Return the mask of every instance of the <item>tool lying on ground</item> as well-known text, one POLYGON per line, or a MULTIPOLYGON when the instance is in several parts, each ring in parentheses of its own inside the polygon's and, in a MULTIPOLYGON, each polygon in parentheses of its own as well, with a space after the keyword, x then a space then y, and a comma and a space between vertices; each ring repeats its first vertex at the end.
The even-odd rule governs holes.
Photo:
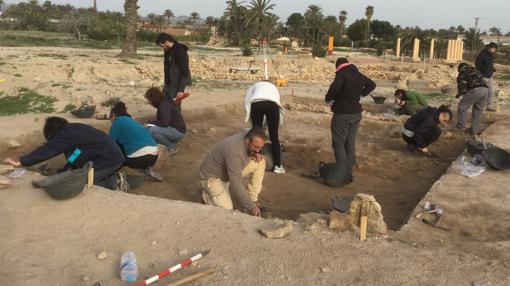
POLYGON ((190 265, 193 262, 203 257, 208 254, 211 250, 206 250, 190 258, 183 261, 178 264, 167 269, 148 279, 143 282, 139 283, 138 286, 145 286, 149 285, 170 274, 175 272, 183 267, 190 265))
POLYGON ((198 279, 209 275, 214 273, 215 271, 214 267, 209 269, 192 275, 167 285, 165 286, 178 286, 183 285, 189 283, 198 279))
POLYGON ((435 204, 431 203, 427 201, 424 206, 424 211, 421 212, 415 215, 415 218, 420 219, 421 223, 429 225, 442 230, 450 231, 450 229, 438 226, 444 217, 444 211, 435 204), (427 219, 421 217, 427 214, 434 214, 436 218, 435 222, 433 222, 427 219))
POLYGON ((360 227, 359 225, 360 230, 359 237, 360 241, 364 241, 366 240, 368 221, 368 215, 370 211, 371 206, 371 202, 369 202, 363 201, 360 208, 360 227))

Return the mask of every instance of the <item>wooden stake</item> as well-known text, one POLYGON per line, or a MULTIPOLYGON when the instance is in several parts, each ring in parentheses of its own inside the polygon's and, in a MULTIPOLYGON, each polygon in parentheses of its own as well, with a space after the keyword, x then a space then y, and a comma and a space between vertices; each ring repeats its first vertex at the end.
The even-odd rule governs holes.
POLYGON ((215 272, 215 268, 211 268, 207 270, 202 272, 197 273, 182 279, 172 283, 171 283, 166 286, 178 286, 183 285, 190 282, 194 281, 198 279, 209 275, 215 272))
POLYGON ((360 231, 359 235, 360 241, 365 241, 366 239, 367 232, 368 218, 369 211, 371 203, 369 202, 363 202, 361 206, 360 213, 360 231))
POLYGON ((94 178, 94 168, 90 168, 88 172, 87 186, 89 189, 93 186, 94 178))

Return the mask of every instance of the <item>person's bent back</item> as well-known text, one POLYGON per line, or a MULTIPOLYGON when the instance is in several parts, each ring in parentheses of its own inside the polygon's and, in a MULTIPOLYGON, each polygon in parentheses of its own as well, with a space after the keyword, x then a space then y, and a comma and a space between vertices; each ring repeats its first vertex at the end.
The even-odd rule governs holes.
POLYGON ((116 188, 116 183, 115 173, 122 165, 124 161, 124 156, 122 152, 115 142, 105 133, 90 126, 79 123, 68 123, 65 119, 57 117, 49 117, 46 121, 44 129, 44 135, 48 142, 26 155, 19 158, 22 166, 31 166, 50 159, 60 154, 64 154, 67 160, 66 164, 60 171, 64 171, 70 169, 82 168, 87 162, 92 161, 95 171, 94 184, 112 189, 116 188))

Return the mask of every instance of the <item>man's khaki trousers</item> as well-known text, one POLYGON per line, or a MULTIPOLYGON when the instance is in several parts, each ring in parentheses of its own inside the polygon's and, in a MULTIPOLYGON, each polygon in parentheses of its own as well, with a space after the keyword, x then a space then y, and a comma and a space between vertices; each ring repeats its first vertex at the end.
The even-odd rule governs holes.
MULTIPOLYGON (((206 180, 202 180, 199 182, 202 193, 202 197, 205 204, 212 205, 227 209, 233 209, 233 204, 229 190, 229 182, 225 182, 217 178, 210 178, 206 180)), ((251 199, 255 202, 258 200, 258 196, 261 191, 266 164, 266 160, 263 160, 258 163, 251 159, 248 164, 244 169, 242 173, 242 177, 245 177, 251 174, 251 178, 248 186, 247 191, 251 199)))

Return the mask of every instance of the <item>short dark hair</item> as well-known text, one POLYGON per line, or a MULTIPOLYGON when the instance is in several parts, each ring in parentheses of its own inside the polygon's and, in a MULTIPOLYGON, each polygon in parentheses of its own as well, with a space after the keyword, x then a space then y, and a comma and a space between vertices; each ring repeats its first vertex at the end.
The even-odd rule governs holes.
POLYGON ((159 106, 159 105, 163 99, 163 95, 161 90, 157 87, 150 87, 146 92, 144 96, 149 101, 151 105, 155 107, 159 106))
POLYGON ((59 117, 47 117, 45 123, 43 133, 47 141, 48 141, 56 135, 62 128, 68 124, 68 122, 66 119, 59 117))
POLYGON ((403 89, 397 89, 396 91, 395 89, 394 96, 401 95, 403 96, 401 97, 406 97, 406 91, 403 89))
POLYGON ((246 139, 247 137, 250 141, 250 142, 256 137, 266 140, 266 135, 263 129, 259 127, 255 126, 250 129, 245 136, 246 139))
POLYGON ((176 41, 175 37, 167 33, 160 33, 156 39, 155 41, 156 45, 159 45, 166 42, 167 41, 172 42, 176 42, 176 41))
POLYGON ((341 58, 337 58, 335 65, 335 67, 337 67, 341 65, 342 64, 348 63, 348 62, 347 58, 343 57, 341 58))
POLYGON ((458 71, 460 71, 464 68, 468 66, 470 66, 466 63, 460 63, 458 66, 458 71))
POLYGON ((110 112, 110 116, 113 114, 117 116, 130 116, 127 112, 127 108, 125 103, 121 101, 119 101, 112 107, 110 112))
POLYGON ((497 49, 498 47, 499 46, 495 43, 493 42, 490 43, 485 46, 489 49, 493 48, 497 49))
POLYGON ((451 110, 450 109, 450 105, 441 105, 438 109, 438 114, 443 113, 447 113, 449 116, 449 120, 450 122, 453 118, 453 115, 451 110))

